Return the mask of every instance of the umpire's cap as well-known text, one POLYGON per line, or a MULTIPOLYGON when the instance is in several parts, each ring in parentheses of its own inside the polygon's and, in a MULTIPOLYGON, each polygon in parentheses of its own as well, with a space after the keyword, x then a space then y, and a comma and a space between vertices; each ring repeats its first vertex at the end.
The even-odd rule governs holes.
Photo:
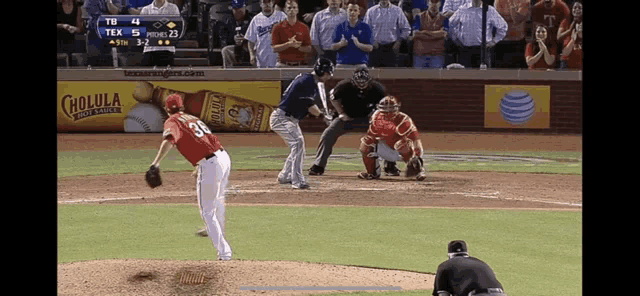
POLYGON ((457 255, 468 255, 468 250, 466 242, 462 240, 455 240, 448 243, 448 254, 449 258, 450 258, 457 255))
POLYGON ((314 71, 316 75, 321 76, 325 74, 326 73, 330 73, 331 77, 333 75, 334 69, 334 65, 332 61, 326 58, 319 58, 316 62, 314 66, 314 71))

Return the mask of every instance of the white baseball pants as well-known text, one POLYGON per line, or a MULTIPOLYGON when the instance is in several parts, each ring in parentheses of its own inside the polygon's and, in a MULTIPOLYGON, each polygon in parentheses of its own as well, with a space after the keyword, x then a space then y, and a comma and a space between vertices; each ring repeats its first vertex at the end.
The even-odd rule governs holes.
POLYGON ((403 161, 402 157, 400 153, 394 149, 390 147, 383 141, 378 141, 376 148, 376 152, 378 156, 384 160, 388 161, 393 162, 403 161))
POLYGON ((270 128, 281 137, 290 148, 290 152, 284 164, 283 168, 278 175, 278 179, 285 182, 291 180, 292 186, 299 186, 302 184, 306 183, 303 173, 303 169, 305 150, 304 138, 299 125, 299 120, 290 116, 286 116, 284 111, 278 108, 270 115, 270 128))
POLYGON ((231 259, 232 251, 230 246, 225 238, 225 192, 231 169, 230 157, 226 151, 219 150, 213 154, 216 155, 199 163, 197 177, 197 196, 200 213, 205 225, 206 231, 218 253, 218 259, 226 260, 231 259))

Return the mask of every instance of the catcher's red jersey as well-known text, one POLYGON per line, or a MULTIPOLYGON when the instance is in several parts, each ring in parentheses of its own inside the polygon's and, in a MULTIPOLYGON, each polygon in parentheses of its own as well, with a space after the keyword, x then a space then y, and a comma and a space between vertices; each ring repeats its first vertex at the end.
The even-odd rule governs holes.
POLYGON ((386 145, 393 148, 396 142, 402 138, 406 137, 415 142, 419 137, 418 131, 410 117, 402 112, 382 112, 378 110, 372 116, 368 132, 368 135, 374 139, 379 138, 386 143, 386 145))
POLYGON ((181 112, 179 112, 170 116, 164 123, 164 128, 163 137, 171 141, 182 155, 194 166, 203 158, 214 153, 222 147, 217 136, 211 133, 211 130, 198 118, 192 115, 181 112))

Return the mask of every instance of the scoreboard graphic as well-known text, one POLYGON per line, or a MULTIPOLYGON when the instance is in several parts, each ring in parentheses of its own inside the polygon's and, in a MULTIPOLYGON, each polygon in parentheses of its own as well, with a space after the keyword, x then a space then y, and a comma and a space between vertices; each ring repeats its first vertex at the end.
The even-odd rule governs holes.
POLYGON ((97 21, 96 32, 101 39, 109 40, 109 44, 113 46, 172 46, 185 35, 186 25, 181 16, 177 15, 101 15, 97 21))

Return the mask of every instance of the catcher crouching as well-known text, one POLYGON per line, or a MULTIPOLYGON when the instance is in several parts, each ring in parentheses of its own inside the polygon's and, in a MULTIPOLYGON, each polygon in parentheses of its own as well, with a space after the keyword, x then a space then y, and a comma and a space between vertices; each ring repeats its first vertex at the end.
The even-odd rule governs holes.
POLYGON ((362 154, 363 161, 366 171, 358 173, 357 178, 368 180, 380 178, 381 170, 378 159, 381 158, 387 161, 394 162, 402 160, 407 164, 405 172, 405 176, 421 181, 426 178, 426 174, 422 157, 423 153, 423 149, 421 141, 419 138, 419 133, 411 118, 406 114, 399 111, 400 104, 395 96, 385 96, 377 105, 377 109, 372 116, 368 130, 367 135, 362 138, 359 150, 362 154))

